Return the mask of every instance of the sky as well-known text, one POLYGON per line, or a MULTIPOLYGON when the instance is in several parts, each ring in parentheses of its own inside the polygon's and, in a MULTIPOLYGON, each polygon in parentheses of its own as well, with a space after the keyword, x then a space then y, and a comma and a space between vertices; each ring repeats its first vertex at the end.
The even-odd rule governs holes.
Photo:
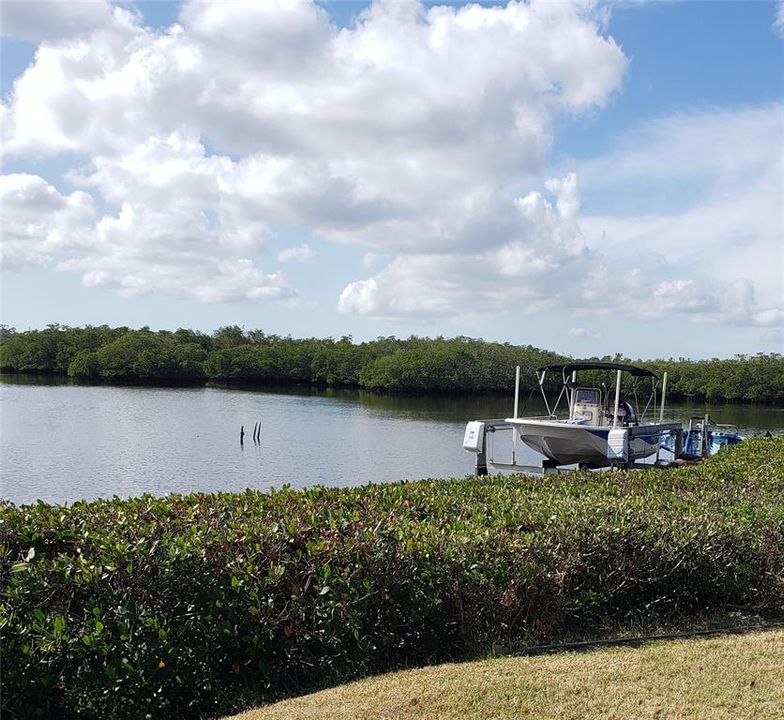
POLYGON ((431 3, 414 0, 216 2, 1 1, 2 36, 1 321, 22 330, 54 323, 211 330, 232 324, 293 337, 468 336, 553 349, 573 356, 726 357, 739 353, 784 352, 784 2, 542 2, 431 3))

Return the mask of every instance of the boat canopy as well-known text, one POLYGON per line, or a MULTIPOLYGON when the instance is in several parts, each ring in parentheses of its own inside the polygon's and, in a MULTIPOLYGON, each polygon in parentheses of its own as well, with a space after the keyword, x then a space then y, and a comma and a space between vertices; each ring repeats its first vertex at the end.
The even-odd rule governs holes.
POLYGON ((537 369, 537 373, 542 373, 550 371, 554 371, 561 372, 565 377, 573 372, 584 370, 613 370, 627 372, 636 377, 649 377, 658 378, 653 372, 647 369, 637 367, 632 365, 607 362, 576 362, 566 364, 545 366, 537 369))

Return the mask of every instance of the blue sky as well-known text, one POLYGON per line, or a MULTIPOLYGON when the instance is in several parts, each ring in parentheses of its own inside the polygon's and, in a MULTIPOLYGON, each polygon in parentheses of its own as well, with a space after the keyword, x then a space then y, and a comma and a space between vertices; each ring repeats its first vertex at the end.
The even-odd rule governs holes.
POLYGON ((406 2, 221 4, 133 3, 19 3, 3 2, 2 82, 4 140, 2 322, 23 329, 53 322, 212 329, 229 323, 293 336, 468 335, 550 348, 578 355, 621 353, 632 356, 725 356, 743 352, 781 352, 784 347, 784 170, 784 23, 780 4, 770 2, 486 3, 473 7, 406 2))

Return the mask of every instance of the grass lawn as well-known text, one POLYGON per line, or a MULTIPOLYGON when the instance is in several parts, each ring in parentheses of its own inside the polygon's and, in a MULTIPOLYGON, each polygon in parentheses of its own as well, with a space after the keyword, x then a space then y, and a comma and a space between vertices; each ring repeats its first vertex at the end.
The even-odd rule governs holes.
POLYGON ((784 717, 784 631, 769 631, 733 636, 656 642, 642 647, 619 647, 535 657, 508 657, 461 664, 448 664, 378 676, 267 706, 235 716, 233 720, 468 720, 475 718, 499 720, 597 718, 661 718, 685 720, 760 720, 784 717))

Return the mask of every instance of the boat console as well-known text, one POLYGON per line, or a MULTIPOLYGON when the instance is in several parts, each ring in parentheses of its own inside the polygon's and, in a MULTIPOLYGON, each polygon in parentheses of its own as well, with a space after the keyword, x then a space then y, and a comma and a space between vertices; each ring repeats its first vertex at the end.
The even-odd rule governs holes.
MULTIPOLYGON (((603 392, 596 388, 574 388, 569 422, 573 424, 578 422, 599 427, 613 426, 613 416, 611 408, 606 408, 606 399, 603 392)), ((617 425, 622 427, 635 426, 639 424, 636 412, 632 404, 622 397, 619 402, 617 416, 617 425)))
POLYGON ((570 420, 585 419, 589 425, 602 425, 602 419, 604 415, 603 406, 601 400, 602 394, 600 390, 591 388, 577 388, 573 390, 574 398, 570 420))

